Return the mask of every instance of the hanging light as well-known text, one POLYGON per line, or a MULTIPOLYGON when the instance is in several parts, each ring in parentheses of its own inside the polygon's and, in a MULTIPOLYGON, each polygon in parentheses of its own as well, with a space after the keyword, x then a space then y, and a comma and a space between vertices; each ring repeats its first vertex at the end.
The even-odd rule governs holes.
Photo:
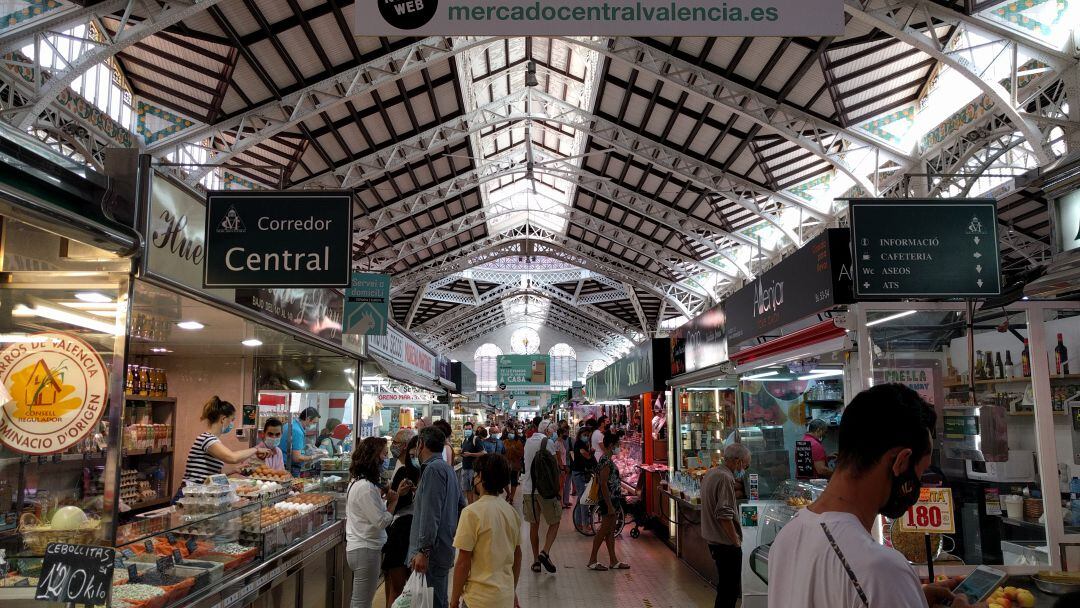
POLYGON ((539 85, 536 74, 536 64, 534 60, 528 61, 526 66, 525 83, 525 87, 535 87, 539 85))

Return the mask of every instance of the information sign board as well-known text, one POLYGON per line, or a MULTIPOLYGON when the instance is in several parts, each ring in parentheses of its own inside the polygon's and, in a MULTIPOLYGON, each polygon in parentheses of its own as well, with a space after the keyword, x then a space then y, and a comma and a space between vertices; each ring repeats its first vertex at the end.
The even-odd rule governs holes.
POLYGON ((922 488, 920 492, 920 499, 900 520, 900 527, 901 531, 943 534, 955 534, 955 529, 952 490, 948 488, 922 488))
POLYGON ((46 548, 41 571, 35 595, 36 600, 68 603, 73 604, 106 605, 111 587, 116 557, 116 550, 112 548, 62 543, 49 543, 46 548))
POLYGON ((996 207, 995 201, 988 199, 945 200, 941 199, 857 199, 848 201, 855 267, 855 292, 858 299, 941 298, 978 298, 1000 295, 1001 286, 996 207))

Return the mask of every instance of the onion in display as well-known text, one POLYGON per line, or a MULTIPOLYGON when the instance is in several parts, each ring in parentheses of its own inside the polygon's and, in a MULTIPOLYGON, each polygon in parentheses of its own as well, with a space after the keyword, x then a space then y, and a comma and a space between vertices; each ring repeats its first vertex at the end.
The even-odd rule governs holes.
POLYGON ((66 506, 57 510, 51 521, 51 527, 55 530, 75 530, 80 528, 88 521, 88 517, 82 509, 74 506, 66 506))

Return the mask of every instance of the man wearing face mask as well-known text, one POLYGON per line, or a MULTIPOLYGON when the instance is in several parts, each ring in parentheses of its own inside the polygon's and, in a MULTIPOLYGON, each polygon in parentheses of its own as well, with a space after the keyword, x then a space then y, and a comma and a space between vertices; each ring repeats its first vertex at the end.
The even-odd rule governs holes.
POLYGON ((746 469, 750 467, 751 453, 742 443, 733 443, 724 447, 722 464, 708 471, 701 482, 701 497, 702 501, 701 534, 708 546, 717 568, 718 576, 717 594, 715 602, 715 608, 734 608, 741 597, 742 560, 742 531, 739 520, 736 486, 741 484, 746 469))
POLYGON ((879 514, 893 519, 902 516, 919 498, 922 474, 930 466, 936 417, 935 410, 912 389, 898 384, 878 385, 857 395, 844 410, 839 431, 839 458, 829 484, 817 501, 802 510, 781 531, 770 549, 769 572, 769 606, 776 608, 832 608, 839 605, 878 608, 913 608, 944 605, 959 608, 969 606, 964 597, 954 597, 946 586, 921 585, 917 574, 900 553, 875 541, 870 532, 879 514))
POLYGON ((294 477, 299 477, 303 469, 303 463, 312 461, 317 459, 322 455, 321 451, 314 453, 305 454, 306 434, 317 430, 320 417, 318 410, 313 407, 308 407, 299 414, 298 418, 290 423, 286 440, 286 454, 288 458, 288 466, 291 473, 294 477))
POLYGON ((280 447, 279 448, 283 432, 283 427, 281 421, 276 418, 268 418, 264 424, 263 441, 259 447, 261 447, 269 451, 270 455, 265 460, 265 465, 273 470, 285 471, 284 459, 284 455, 280 447))

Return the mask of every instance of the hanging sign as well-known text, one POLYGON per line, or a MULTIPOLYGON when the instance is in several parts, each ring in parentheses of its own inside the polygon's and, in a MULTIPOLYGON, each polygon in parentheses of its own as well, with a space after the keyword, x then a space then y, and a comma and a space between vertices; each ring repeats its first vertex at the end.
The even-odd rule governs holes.
POLYGON ((207 194, 205 287, 348 287, 351 276, 352 199, 348 192, 308 192, 218 191, 207 194))
POLYGON ((844 32, 844 9, 841 0, 729 0, 720 3, 701 0, 608 0, 604 2, 582 2, 574 0, 503 0, 499 2, 484 0, 379 0, 375 2, 360 2, 355 5, 354 36, 408 35, 413 36, 450 35, 514 36, 540 35, 547 36, 837 36, 844 32))
POLYGON ((1054 200, 1054 207, 1055 231, 1058 236, 1059 252, 1065 252, 1080 249, 1080 189, 1073 191, 1054 200))
POLYGON ((420 374, 426 379, 435 379, 438 373, 437 356, 409 338, 392 326, 388 326, 385 335, 375 335, 367 337, 367 346, 370 353, 378 356, 383 360, 420 374))
POLYGON ((0 352, 0 383, 6 391, 0 423, 0 442, 10 449, 24 454, 43 455, 64 451, 76 444, 95 429, 108 404, 108 370, 101 358, 91 345, 75 336, 56 331, 29 335, 28 341, 11 343, 0 352))
POLYGON ((677 376, 681 374, 705 368, 728 360, 726 336, 726 317, 722 305, 717 305, 676 329, 669 337, 670 376, 677 376))
POLYGON ((502 387, 531 387, 540 386, 545 387, 549 385, 549 377, 550 357, 546 355, 498 355, 497 360, 497 383, 502 387))
POLYGON ((67 603, 65 604, 106 605, 112 585, 112 581, 116 558, 116 550, 112 548, 61 543, 49 543, 46 548, 34 600, 67 603))
POLYGON ((919 501, 907 511, 905 515, 900 518, 900 530, 908 532, 914 532, 948 534, 955 534, 955 524, 953 516, 953 503, 952 490, 948 488, 921 488, 919 501))
POLYGON ((389 313, 391 280, 390 275, 353 272, 351 283, 345 294, 344 333, 362 335, 386 335, 389 313))
POLYGON ((993 199, 960 199, 952 200, 930 199, 852 199, 849 208, 855 270, 855 294, 860 299, 939 298, 977 298, 999 295, 1001 288, 996 203, 993 199))
POLYGON ((239 304, 280 320, 304 332, 336 343, 341 341, 342 327, 343 296, 336 290, 331 289, 239 289, 235 290, 235 301, 239 304))
POLYGON ((837 305, 853 302, 851 291, 852 280, 848 231, 843 229, 829 229, 812 240, 733 294, 723 305, 726 317, 728 350, 732 351, 734 345, 759 337, 784 326, 837 305))

